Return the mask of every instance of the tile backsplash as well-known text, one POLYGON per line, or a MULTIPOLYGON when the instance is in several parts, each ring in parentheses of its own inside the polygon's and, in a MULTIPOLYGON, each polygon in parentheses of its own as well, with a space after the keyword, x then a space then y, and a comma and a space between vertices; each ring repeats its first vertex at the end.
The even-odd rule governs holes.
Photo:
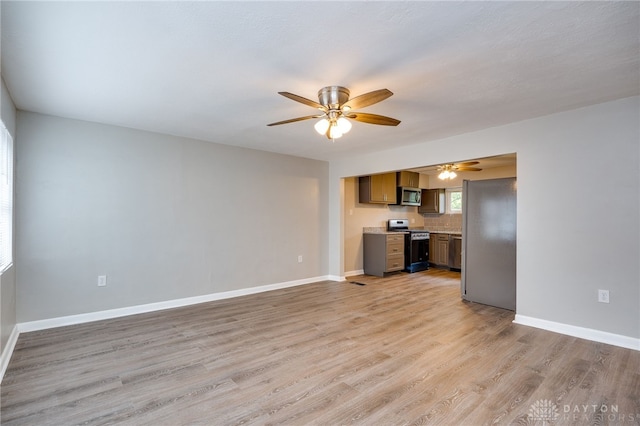
POLYGON ((462 214, 445 214, 441 215, 433 214, 424 214, 424 227, 431 232, 443 232, 460 233, 462 228, 462 214))

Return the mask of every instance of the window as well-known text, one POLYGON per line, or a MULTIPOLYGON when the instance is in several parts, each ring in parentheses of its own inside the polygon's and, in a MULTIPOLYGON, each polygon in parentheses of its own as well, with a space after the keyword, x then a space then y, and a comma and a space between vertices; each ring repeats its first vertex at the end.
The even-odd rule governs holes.
POLYGON ((12 264, 13 220, 13 141, 4 124, 0 121, 0 273, 12 264))
POLYGON ((462 213, 462 188, 457 187, 455 188, 450 188, 446 189, 445 193, 446 197, 446 213, 451 214, 462 213))

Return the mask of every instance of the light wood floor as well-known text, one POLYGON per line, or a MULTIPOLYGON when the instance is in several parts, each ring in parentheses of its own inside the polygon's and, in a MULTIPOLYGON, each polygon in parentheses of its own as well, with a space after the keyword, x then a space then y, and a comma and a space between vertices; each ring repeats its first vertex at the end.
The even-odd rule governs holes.
POLYGON ((560 417, 551 424, 638 424, 640 420, 640 352, 614 347, 513 324, 513 312, 459 300, 459 273, 432 270, 414 274, 401 273, 385 278, 358 276, 351 279, 364 284, 325 282, 161 312, 25 334, 21 335, 1 386, 1 420, 3 425, 69 425, 73 424, 178 425, 283 424, 297 425, 504 424, 542 424, 545 417, 531 418, 532 405, 545 402, 560 417))

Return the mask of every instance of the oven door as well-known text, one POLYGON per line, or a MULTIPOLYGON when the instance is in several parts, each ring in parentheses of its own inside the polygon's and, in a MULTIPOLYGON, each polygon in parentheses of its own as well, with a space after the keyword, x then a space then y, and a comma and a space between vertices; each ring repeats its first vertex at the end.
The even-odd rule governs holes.
POLYGON ((429 239, 424 239, 420 240, 411 240, 411 256, 410 263, 428 262, 429 256, 428 249, 429 251, 429 239))
POLYGON ((410 273, 427 270, 429 266, 428 260, 429 256, 429 239, 411 240, 409 234, 405 243, 405 270, 410 273))

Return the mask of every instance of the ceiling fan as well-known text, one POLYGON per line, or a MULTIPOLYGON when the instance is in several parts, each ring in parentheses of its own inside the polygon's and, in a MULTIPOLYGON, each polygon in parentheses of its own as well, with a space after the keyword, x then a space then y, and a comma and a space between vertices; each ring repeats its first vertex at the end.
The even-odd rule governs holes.
POLYGON ((372 105, 390 97, 393 93, 386 89, 377 90, 349 99, 350 92, 347 88, 339 86, 328 86, 318 90, 318 102, 287 92, 277 92, 281 95, 293 100, 318 109, 321 113, 291 119, 268 124, 268 126, 280 125, 304 120, 320 118, 313 128, 320 134, 324 134, 330 139, 339 138, 350 130, 352 125, 349 119, 371 124, 393 126, 398 126, 400 120, 376 114, 356 112, 354 110, 372 105))
POLYGON ((454 163, 450 163, 441 165, 436 168, 441 173, 437 176, 443 180, 455 178, 457 176, 456 171, 480 171, 483 169, 475 167, 470 167, 480 163, 477 161, 468 161, 470 162, 454 163))

